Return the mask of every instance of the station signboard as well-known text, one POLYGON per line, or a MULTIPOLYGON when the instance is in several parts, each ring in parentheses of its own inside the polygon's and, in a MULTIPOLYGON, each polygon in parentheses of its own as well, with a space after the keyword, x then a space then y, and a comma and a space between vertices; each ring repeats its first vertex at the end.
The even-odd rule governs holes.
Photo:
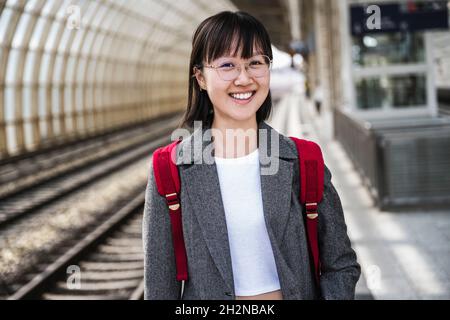
POLYGON ((390 2, 363 4, 354 4, 350 6, 351 26, 351 33, 355 36, 360 36, 366 34, 399 32, 403 31, 408 32, 412 32, 441 29, 449 29, 449 1, 434 0, 432 1, 417 1, 395 2, 390 2))

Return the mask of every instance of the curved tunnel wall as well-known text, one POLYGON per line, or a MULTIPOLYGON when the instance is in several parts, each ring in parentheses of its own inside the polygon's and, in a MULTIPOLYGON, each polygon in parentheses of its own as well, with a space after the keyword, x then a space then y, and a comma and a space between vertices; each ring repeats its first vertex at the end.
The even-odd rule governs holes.
POLYGON ((0 157, 29 151, 67 139, 72 139, 147 120, 184 108, 186 103, 188 62, 193 31, 204 18, 222 10, 236 10, 228 0, 182 0, 178 1, 164 0, 0 0, 0 157))

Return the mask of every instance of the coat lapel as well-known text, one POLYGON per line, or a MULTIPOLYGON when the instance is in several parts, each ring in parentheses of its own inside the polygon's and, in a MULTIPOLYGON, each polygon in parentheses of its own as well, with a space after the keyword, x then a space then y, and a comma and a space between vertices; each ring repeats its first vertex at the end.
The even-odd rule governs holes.
POLYGON ((289 181, 292 181, 293 169, 293 163, 285 160, 279 160, 279 169, 277 173, 272 175, 261 175, 261 188, 264 213, 266 221, 266 226, 269 232, 273 232, 274 239, 271 239, 272 243, 272 246, 281 244, 288 220, 291 195, 292 185, 289 181))
POLYGON ((190 165, 179 171, 184 175, 184 181, 186 185, 183 189, 187 194, 200 226, 202 234, 211 256, 221 275, 230 290, 234 292, 234 286, 227 228, 226 224, 224 208, 222 200, 217 170, 215 163, 206 163, 202 157, 204 153, 211 149, 212 144, 210 132, 205 128, 198 128, 187 138, 181 142, 177 148, 177 165, 190 165))
MULTIPOLYGON (((177 165, 188 164, 194 164, 183 169, 185 188, 183 188, 188 195, 212 258, 225 282, 234 293, 234 286, 230 251, 227 228, 216 164, 202 162, 202 155, 205 150, 211 150, 210 132, 204 128, 199 128, 179 145, 177 151, 177 165)), ((294 144, 289 144, 286 139, 264 122, 260 122, 259 129, 266 129, 267 139, 260 140, 259 151, 261 166, 261 186, 263 206, 266 225, 274 252, 277 261, 278 246, 282 243, 284 234, 289 217, 289 212, 292 188, 293 168, 293 159, 298 159, 294 144), (269 143, 260 144, 266 141, 269 143)))
POLYGON ((224 208, 222 201, 219 182, 215 165, 195 165, 185 170, 186 181, 189 181, 187 192, 189 197, 206 243, 212 257, 223 279, 230 289, 234 291, 232 268, 227 228, 226 224, 224 208))

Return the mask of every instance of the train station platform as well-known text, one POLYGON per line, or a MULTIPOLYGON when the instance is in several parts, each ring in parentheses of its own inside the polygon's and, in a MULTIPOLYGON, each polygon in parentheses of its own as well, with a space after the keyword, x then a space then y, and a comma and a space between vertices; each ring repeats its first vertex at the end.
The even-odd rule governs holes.
POLYGON ((300 85, 295 85, 296 90, 292 90, 283 96, 274 107, 274 112, 268 123, 283 134, 305 138, 320 143, 326 163, 332 174, 332 181, 340 196, 344 211, 350 239, 357 254, 362 271, 360 280, 357 285, 356 299, 450 299, 450 209, 426 210, 382 211, 375 207, 367 190, 339 142, 330 138, 331 118, 324 115, 319 117, 312 102, 306 99, 300 85))

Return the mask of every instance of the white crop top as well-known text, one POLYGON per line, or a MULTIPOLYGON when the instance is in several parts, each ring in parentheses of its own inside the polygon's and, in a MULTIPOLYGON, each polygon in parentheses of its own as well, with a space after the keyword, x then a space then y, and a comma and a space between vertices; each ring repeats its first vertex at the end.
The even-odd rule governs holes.
POLYGON ((264 218, 261 189, 259 156, 258 149, 243 157, 235 158, 224 158, 214 157, 217 169, 227 226, 236 296, 251 296, 273 291, 280 289, 280 285, 273 253, 264 218))

